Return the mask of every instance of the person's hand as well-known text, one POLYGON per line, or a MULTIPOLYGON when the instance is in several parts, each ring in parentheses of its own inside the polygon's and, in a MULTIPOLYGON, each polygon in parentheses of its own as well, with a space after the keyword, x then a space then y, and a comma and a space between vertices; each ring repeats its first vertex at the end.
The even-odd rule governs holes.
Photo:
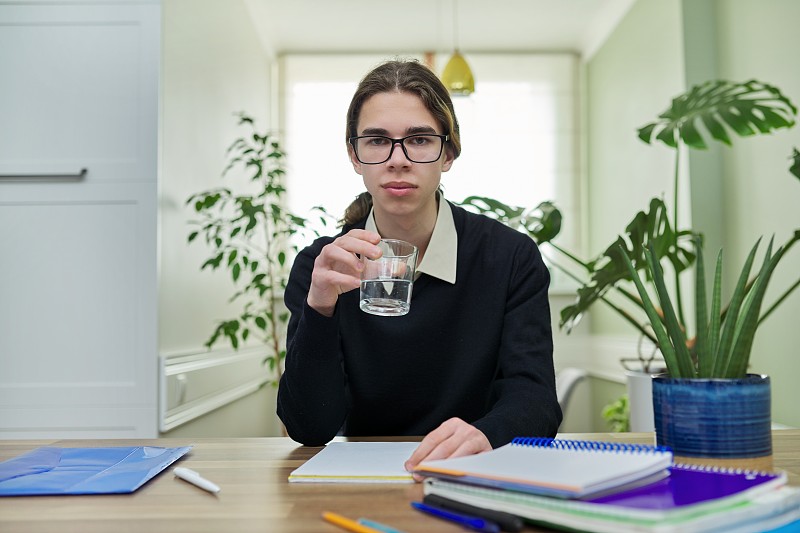
MULTIPOLYGON (((451 418, 427 435, 403 466, 410 471, 423 461, 470 455, 492 450, 492 448, 487 437, 482 432, 472 425, 459 418, 451 418)), ((416 474, 412 475, 416 481, 421 481, 422 477, 416 474)))
POLYGON ((354 229, 325 246, 315 260, 309 293, 307 299, 309 306, 325 316, 332 317, 339 295, 359 287, 360 283, 360 274, 363 267, 363 263, 356 254, 363 255, 374 259, 380 257, 382 251, 376 245, 380 240, 380 235, 374 232, 358 229, 354 229))

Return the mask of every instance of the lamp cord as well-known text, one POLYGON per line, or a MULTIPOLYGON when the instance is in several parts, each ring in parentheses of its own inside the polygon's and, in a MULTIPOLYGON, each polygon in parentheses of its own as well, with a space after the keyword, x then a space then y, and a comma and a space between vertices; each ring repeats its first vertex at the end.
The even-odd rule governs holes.
POLYGON ((459 51, 460 47, 459 44, 458 17, 458 0, 452 0, 451 4, 453 9, 453 33, 454 47, 455 51, 459 51))

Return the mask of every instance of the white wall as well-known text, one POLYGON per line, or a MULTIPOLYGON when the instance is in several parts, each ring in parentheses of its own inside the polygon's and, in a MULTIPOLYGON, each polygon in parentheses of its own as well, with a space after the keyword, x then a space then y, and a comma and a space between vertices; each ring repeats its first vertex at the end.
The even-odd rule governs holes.
MULTIPOLYGON (((160 201, 159 350, 161 356, 205 352, 203 345, 218 320, 233 317, 236 310, 227 303, 233 290, 225 272, 199 271, 208 253, 200 243, 187 244, 192 213, 184 201, 193 193, 224 185, 220 175, 226 164, 225 150, 243 130, 237 129, 234 113, 243 111, 254 117, 262 129, 269 125, 271 60, 263 51, 244 3, 238 0, 163 0, 163 45, 160 201)), ((246 436, 279 434, 272 389, 268 388, 171 431, 168 435, 195 435, 246 436)), ((217 346, 223 351, 229 351, 229 347, 222 343, 217 346)))

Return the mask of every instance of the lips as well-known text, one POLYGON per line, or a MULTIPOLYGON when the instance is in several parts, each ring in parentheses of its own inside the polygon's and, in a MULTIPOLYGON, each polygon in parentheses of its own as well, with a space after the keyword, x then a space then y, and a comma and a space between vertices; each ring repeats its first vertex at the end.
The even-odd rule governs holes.
POLYGON ((396 181, 392 182, 389 182, 381 186, 391 195, 399 197, 408 195, 412 193, 417 187, 411 183, 405 182, 396 181))

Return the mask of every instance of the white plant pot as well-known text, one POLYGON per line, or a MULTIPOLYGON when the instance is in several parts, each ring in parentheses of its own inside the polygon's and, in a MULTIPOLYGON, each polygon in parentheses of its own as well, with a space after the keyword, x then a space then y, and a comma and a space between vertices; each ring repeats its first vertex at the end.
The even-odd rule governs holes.
POLYGON ((651 432, 655 430, 654 421, 654 416, 652 396, 652 374, 641 371, 632 371, 630 370, 626 372, 628 397, 630 414, 630 432, 651 432))

